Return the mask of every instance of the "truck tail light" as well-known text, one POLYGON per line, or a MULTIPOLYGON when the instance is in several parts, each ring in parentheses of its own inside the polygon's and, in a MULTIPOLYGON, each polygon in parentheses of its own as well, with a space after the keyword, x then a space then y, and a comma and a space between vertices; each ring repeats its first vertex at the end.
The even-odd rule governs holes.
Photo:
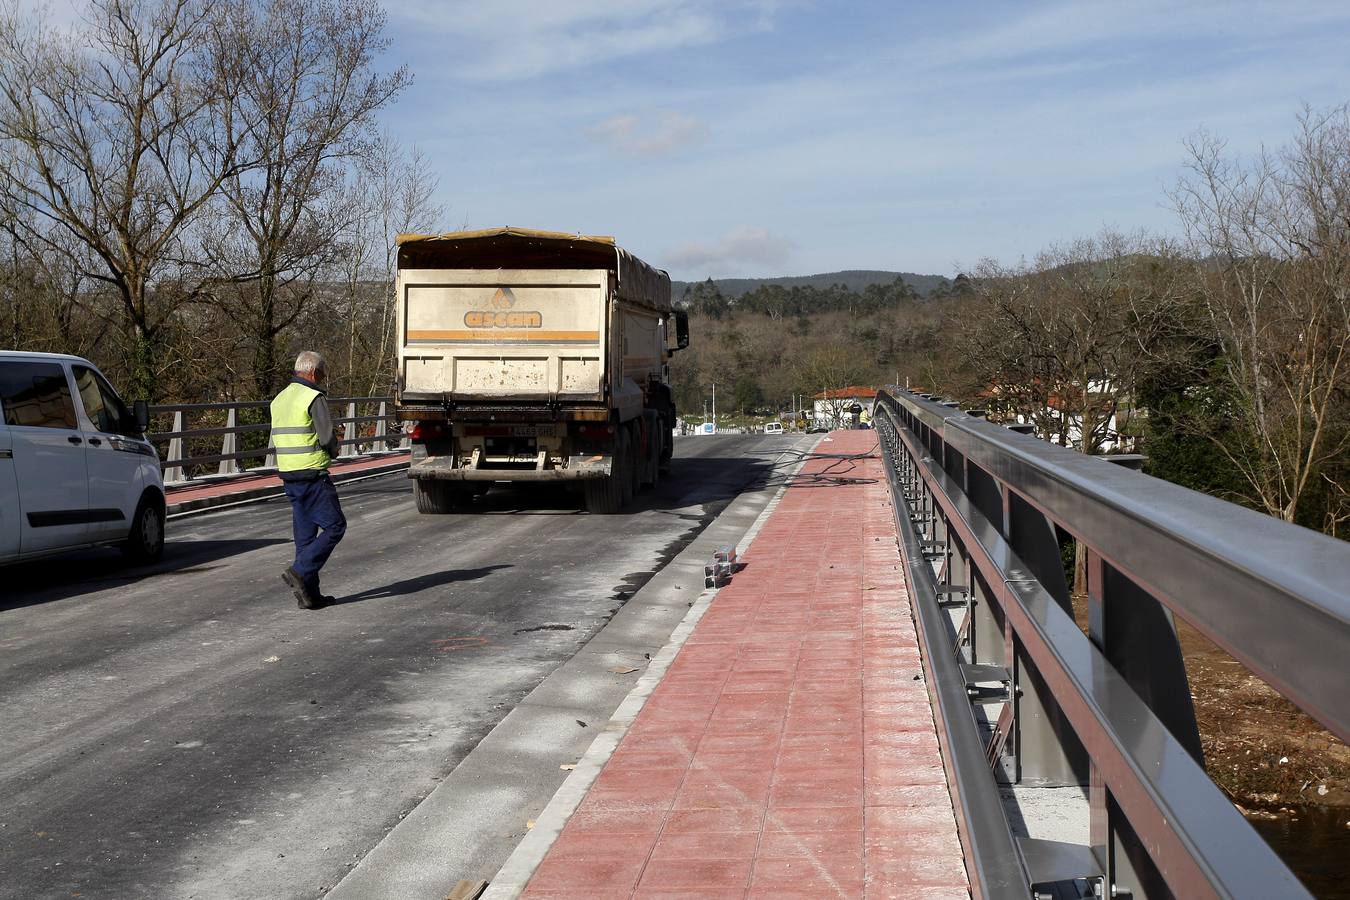
POLYGON ((413 427, 409 433, 409 438, 414 441, 424 441, 441 437, 443 428, 440 424, 434 423, 428 423, 419 421, 413 427))

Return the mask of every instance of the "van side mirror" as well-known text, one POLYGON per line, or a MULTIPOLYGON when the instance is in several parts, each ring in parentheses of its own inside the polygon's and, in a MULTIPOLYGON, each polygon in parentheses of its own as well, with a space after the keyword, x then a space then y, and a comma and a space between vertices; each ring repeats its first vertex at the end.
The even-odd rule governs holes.
POLYGON ((677 343, 677 349, 685 349, 689 346, 690 340, 688 312, 681 310, 677 310, 674 314, 676 327, 677 343))
POLYGON ((143 400, 135 400, 133 403, 133 421, 137 434, 143 435, 148 432, 150 421, 149 407, 147 401, 143 400))

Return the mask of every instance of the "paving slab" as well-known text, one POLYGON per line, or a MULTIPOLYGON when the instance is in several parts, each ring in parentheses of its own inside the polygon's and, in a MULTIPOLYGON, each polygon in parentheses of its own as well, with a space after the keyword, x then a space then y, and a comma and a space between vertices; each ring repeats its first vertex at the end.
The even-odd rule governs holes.
POLYGON ((398 900, 443 898, 458 880, 490 876, 524 835, 536 837, 548 828, 544 810, 572 780, 568 770, 573 766, 584 773, 597 755, 607 758, 619 735, 615 723, 635 713, 633 694, 668 662, 672 632, 685 627, 689 611, 712 598, 704 589, 703 566, 718 546, 740 543, 780 491, 787 459, 795 465, 815 439, 807 437, 796 446, 767 451, 770 474, 741 493, 682 550, 656 572, 580 650, 533 689, 415 809, 327 895, 328 900, 398 900), (499 852, 490 869, 475 869, 478 860, 493 858, 494 844, 499 852))
POLYGON ((485 900, 579 897, 733 897, 968 898, 969 887, 925 684, 883 468, 874 431, 833 432, 750 529, 751 544, 742 547, 742 568, 723 589, 703 593, 547 808, 484 894, 485 900))

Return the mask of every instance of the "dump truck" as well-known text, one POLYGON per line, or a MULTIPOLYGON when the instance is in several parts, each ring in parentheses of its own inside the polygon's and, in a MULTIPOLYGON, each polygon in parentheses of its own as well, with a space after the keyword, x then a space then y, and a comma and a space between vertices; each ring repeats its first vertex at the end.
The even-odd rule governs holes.
POLYGON ((397 239, 397 328, 399 337, 396 410, 411 438, 412 456, 409 472, 418 511, 441 514, 463 507, 495 483, 562 482, 582 491, 587 511, 604 514, 618 512, 642 487, 654 485, 671 462, 675 416, 669 365, 672 354, 688 345, 687 314, 673 308, 669 276, 620 248, 613 238, 507 228, 431 235, 400 235, 397 239))

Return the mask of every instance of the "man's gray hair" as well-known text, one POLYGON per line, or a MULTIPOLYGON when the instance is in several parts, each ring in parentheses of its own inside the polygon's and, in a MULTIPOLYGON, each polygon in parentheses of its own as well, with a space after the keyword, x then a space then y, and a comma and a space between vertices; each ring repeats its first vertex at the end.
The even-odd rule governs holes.
POLYGON ((326 372, 326 362, 321 354, 315 351, 306 350, 298 354, 294 366, 294 371, 298 373, 316 373, 320 371, 326 372))

